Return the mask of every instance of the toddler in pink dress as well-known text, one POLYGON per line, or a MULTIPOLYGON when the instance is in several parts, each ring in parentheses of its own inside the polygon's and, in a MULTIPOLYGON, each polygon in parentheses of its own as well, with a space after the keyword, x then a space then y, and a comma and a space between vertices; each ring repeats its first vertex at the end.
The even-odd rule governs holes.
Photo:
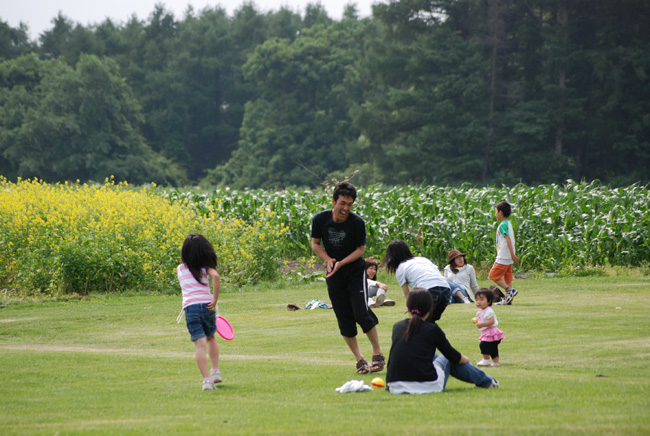
POLYGON ((482 288, 477 291, 475 295, 475 304, 480 309, 473 320, 477 327, 481 332, 480 339, 480 348, 483 358, 477 364, 477 366, 500 366, 499 357, 498 346, 504 337, 503 332, 497 327, 498 321, 495 313, 491 306, 494 300, 494 295, 488 288, 482 288))

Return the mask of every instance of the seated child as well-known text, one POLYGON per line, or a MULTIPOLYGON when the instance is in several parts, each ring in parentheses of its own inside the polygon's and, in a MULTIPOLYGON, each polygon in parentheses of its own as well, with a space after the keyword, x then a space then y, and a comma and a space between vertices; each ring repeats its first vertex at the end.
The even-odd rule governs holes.
POLYGON ((386 299, 386 294, 388 287, 386 284, 376 281, 378 265, 374 260, 370 259, 365 260, 367 282, 368 284, 368 301, 369 307, 374 308, 381 306, 395 306, 395 301, 393 300, 386 299))

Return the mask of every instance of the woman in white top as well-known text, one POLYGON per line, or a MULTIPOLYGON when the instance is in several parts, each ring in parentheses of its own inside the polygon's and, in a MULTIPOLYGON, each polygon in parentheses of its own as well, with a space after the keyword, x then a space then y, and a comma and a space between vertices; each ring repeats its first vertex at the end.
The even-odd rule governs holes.
POLYGON ((387 247, 383 263, 386 267, 387 272, 391 274, 395 274, 396 278, 404 293, 405 297, 408 297, 410 291, 409 286, 412 288, 422 288, 426 289, 431 293, 434 303, 434 307, 426 321, 431 322, 436 322, 441 316, 449 302, 451 295, 451 290, 447 281, 442 275, 436 265, 426 258, 413 256, 407 244, 401 240, 397 240, 390 243, 387 247))
POLYGON ((454 301, 461 302, 465 302, 474 301, 474 294, 479 288, 476 277, 476 273, 472 265, 468 264, 466 260, 466 255, 457 250, 451 250, 448 254, 449 263, 444 267, 444 276, 451 282, 450 285, 452 289, 454 301), (456 285, 457 289, 453 286, 456 285))

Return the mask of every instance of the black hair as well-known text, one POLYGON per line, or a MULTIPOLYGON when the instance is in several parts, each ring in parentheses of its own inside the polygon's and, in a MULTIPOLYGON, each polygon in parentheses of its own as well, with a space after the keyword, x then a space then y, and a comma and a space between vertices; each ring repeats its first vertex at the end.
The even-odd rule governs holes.
POLYGON ((510 216, 511 212, 511 206, 508 202, 504 201, 499 202, 495 207, 498 211, 501 211, 506 218, 510 216))
POLYGON ((336 201, 340 196, 349 197, 356 201, 357 191, 355 187, 351 183, 347 182, 339 182, 335 187, 333 193, 333 200, 336 201))
POLYGON ((207 238, 200 234, 196 233, 188 235, 183 244, 181 251, 181 260, 188 268, 197 282, 201 283, 201 268, 217 268, 217 256, 213 246, 207 238))
MULTIPOLYGON (((365 259, 365 268, 366 272, 371 266, 378 268, 378 266, 377 262, 373 259, 365 259)), ((376 276, 375 278, 370 279, 372 280, 375 280, 376 276)))
POLYGON ((492 306, 495 296, 494 292, 490 289, 486 288, 480 288, 475 294, 475 298, 476 298, 480 295, 486 296, 485 297, 489 306, 492 306))
POLYGON ((433 298, 431 294, 427 289, 421 288, 414 288, 408 293, 406 304, 407 308, 412 315, 404 335, 406 341, 417 332, 425 321, 421 317, 431 312, 433 305, 433 298))
POLYGON ((385 256, 381 264, 386 266, 386 269, 389 274, 394 274, 401 263, 414 257, 407 244, 401 240, 397 240, 388 244, 385 256))

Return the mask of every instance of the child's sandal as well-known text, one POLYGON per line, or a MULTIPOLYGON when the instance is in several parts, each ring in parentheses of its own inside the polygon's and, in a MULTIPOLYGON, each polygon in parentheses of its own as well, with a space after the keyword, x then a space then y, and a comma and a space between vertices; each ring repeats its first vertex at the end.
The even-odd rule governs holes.
POLYGON ((373 355, 371 372, 379 372, 383 370, 385 366, 385 356, 382 354, 378 355, 373 355))
POLYGON ((372 371, 366 360, 362 358, 356 363, 357 373, 360 374, 366 374, 372 371))

